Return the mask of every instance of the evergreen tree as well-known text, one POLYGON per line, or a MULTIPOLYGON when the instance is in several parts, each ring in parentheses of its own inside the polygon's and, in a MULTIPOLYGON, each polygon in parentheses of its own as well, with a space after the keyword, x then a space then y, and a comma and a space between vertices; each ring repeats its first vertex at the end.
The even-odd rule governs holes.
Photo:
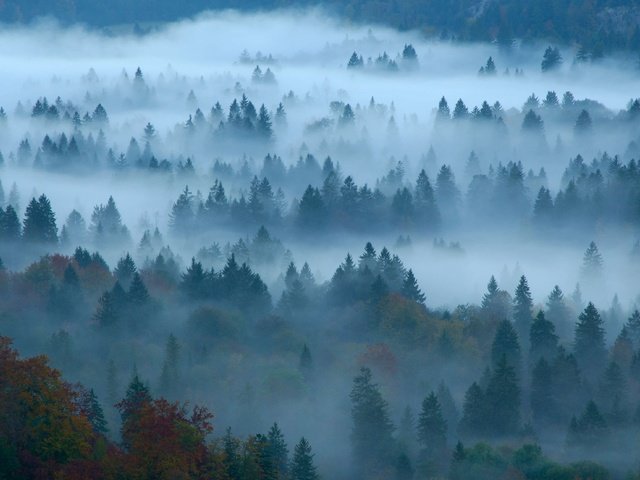
POLYGON ((128 252, 126 255, 119 260, 115 269, 114 270, 114 274, 116 278, 125 289, 130 287, 134 275, 137 271, 135 263, 128 252))
POLYGON ((591 118, 587 110, 583 109, 579 115, 577 119, 574 127, 574 131, 577 136, 583 136, 591 133, 592 127, 592 123, 591 118))
POLYGON ((570 424, 567 439, 568 446, 591 449, 596 448, 605 442, 608 434, 609 428, 604 418, 601 414, 595 402, 589 401, 585 409, 579 418, 573 417, 570 424))
POLYGON ((499 365, 503 358, 506 359, 507 363, 513 368, 516 373, 520 372, 522 361, 521 349, 518 340, 518 336, 511 323, 507 320, 503 320, 498 326, 492 345, 491 354, 492 364, 494 368, 499 365))
POLYGON ((582 273, 585 277, 592 279, 596 278, 602 274, 603 263, 602 256, 599 252, 597 245, 592 241, 589 246, 585 252, 583 260, 582 273))
POLYGON ((350 397, 352 406, 351 411, 353 424, 351 439, 356 464, 362 472, 375 471, 389 465, 393 444, 392 432, 394 428, 389 417, 387 402, 383 399, 378 386, 372 382, 372 376, 369 368, 362 367, 359 374, 355 377, 350 397))
POLYGON ((545 425, 555 421, 555 413, 557 408, 553 388, 553 369, 544 357, 540 357, 535 365, 532 372, 531 384, 530 403, 533 419, 536 425, 545 425))
POLYGON ((555 328, 552 322, 546 319, 544 313, 540 311, 531 326, 529 338, 530 338, 530 349, 529 360, 531 365, 534 365, 542 358, 550 362, 557 355, 558 347, 558 337, 555 333, 555 328))
POLYGON ((607 352, 605 340, 605 332, 603 327, 604 323, 594 305, 590 302, 583 312, 579 316, 578 322, 575 329, 574 351, 576 360, 580 369, 591 382, 595 381, 605 369, 607 358, 607 352))
POLYGON ((127 298, 131 305, 135 307, 140 307, 145 305, 149 302, 150 298, 148 291, 142 280, 140 275, 137 271, 133 276, 130 287, 127 293, 127 298))
POLYGON ((513 314, 515 326, 518 336, 523 342, 528 339, 532 321, 532 312, 533 304, 531 294, 526 277, 522 274, 515 292, 514 301, 514 309, 513 314))
POLYGON ((178 387, 179 379, 180 346, 176 338, 173 334, 169 334, 165 348, 165 357, 160 382, 160 389, 164 395, 172 396, 178 387))
POLYGON ((41 195, 37 200, 33 198, 27 207, 25 214, 23 233, 23 238, 27 241, 36 243, 51 244, 57 243, 58 239, 55 217, 48 199, 45 195, 41 195))
POLYGON ((316 471, 316 468, 313 462, 313 455, 308 441, 303 437, 295 447, 292 462, 290 469, 290 476, 291 480, 317 480, 320 478, 316 471))
MULTIPOLYGON (((7 242, 15 242, 19 240, 21 236, 21 226, 16 211, 12 205, 8 205, 5 209, 4 214, 0 215, 0 238, 7 242)), ((0 212, 2 211, 0 207, 0 212)))
POLYGON ((514 435, 520 430, 520 389, 518 385, 517 375, 515 370, 507 361, 506 354, 502 358, 497 364, 487 386, 486 393, 486 404, 487 412, 491 412, 492 418, 490 429, 493 434, 497 436, 514 435))
POLYGON ((543 59, 541 64, 541 68, 543 72, 549 72, 553 71, 557 69, 561 66, 562 62, 562 58, 558 48, 549 46, 544 52, 543 59))
POLYGON ((564 299, 564 295, 561 289, 556 285, 549 296, 546 303, 547 307, 546 318, 553 323, 560 339, 566 342, 571 338, 573 334, 569 309, 566 304, 564 299))
POLYGON ((274 423, 270 429, 267 436, 268 442, 266 453, 269 459, 269 463, 273 466, 274 474, 275 472, 274 479, 278 480, 282 479, 283 480, 288 478, 289 461, 288 456, 288 449, 283 435, 277 423, 274 423))
POLYGON ((420 289, 411 269, 409 269, 405 277, 402 288, 402 294, 407 298, 421 304, 424 304, 426 297, 420 289))
POLYGON ((422 401, 422 408, 418 418, 417 433, 418 442, 421 448, 420 456, 421 462, 421 470, 428 476, 435 474, 443 468, 442 461, 445 455, 447 440, 446 438, 447 424, 443 417, 439 403, 436 394, 432 392, 422 401))
POLYGON ((91 389, 82 393, 82 408, 85 412, 95 432, 103 435, 108 432, 107 423, 104 416, 103 410, 93 389, 91 389))
POLYGON ((260 138, 266 141, 270 141, 273 135, 271 118, 263 103, 259 110, 257 122, 257 132, 260 138))
POLYGON ((302 374, 304 378, 308 381, 311 379, 313 372, 313 362, 311 354, 309 349, 306 343, 305 343, 302 351, 300 355, 299 363, 299 367, 302 374))
POLYGON ((475 381, 466 391, 463 404, 463 412, 459 427, 459 434, 464 437, 477 439, 483 437, 486 432, 488 420, 487 415, 485 394, 480 386, 475 381))

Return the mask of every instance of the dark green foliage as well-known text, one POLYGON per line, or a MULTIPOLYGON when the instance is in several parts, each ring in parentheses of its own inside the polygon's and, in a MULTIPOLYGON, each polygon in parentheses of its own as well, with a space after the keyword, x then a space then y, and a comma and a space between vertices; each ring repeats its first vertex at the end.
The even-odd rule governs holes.
POLYGON ((607 423, 601 414, 597 406, 593 401, 589 401, 583 412, 579 418, 573 417, 569 426, 569 431, 567 435, 567 446, 580 448, 593 449, 605 443, 609 430, 607 423))
POLYGON ((45 195, 41 195, 37 200, 33 197, 26 209, 23 230, 23 238, 27 241, 35 243, 48 244, 54 244, 58 241, 56 221, 51 205, 48 199, 45 195))
POLYGON ((604 370, 606 366, 607 352, 605 341, 604 323, 594 305, 590 302, 583 312, 580 315, 575 330, 574 350, 577 363, 586 378, 594 382, 604 370))
POLYGON ((319 476, 316 471, 316 468, 313 462, 313 455, 308 441, 303 437, 295 447, 292 462, 290 468, 290 476, 291 480, 318 480, 319 476))
POLYGON ((531 326, 529 335, 530 341, 530 346, 529 361, 531 365, 535 365, 542 358, 550 362, 557 355, 558 345, 558 337, 555 333, 555 328, 552 322, 546 319, 544 313, 540 311, 531 326))
POLYGON ((526 344, 533 319, 532 314, 533 304, 531 294, 526 277, 523 275, 520 279, 515 292, 514 300, 513 315, 516 331, 521 342, 521 343, 526 344))
POLYGON ((426 297, 420 289, 411 269, 409 269, 403 283, 402 290, 402 294, 409 299, 421 304, 424 304, 426 297))
POLYGON ((389 416, 387 403, 383 398, 377 384, 372 383, 372 377, 370 368, 362 367, 359 373, 354 379, 353 387, 350 394, 351 404, 352 428, 351 439, 355 464, 361 472, 375 471, 388 466, 392 460, 390 457, 394 442, 392 436, 394 428, 389 416))
POLYGON ((126 255, 119 260, 115 269, 114 270, 114 275, 116 278, 125 289, 129 288, 133 279, 134 275, 137 271, 135 263, 128 252, 126 255))
POLYGON ((444 466, 442 460, 444 459, 447 442, 446 434, 447 432, 447 423, 443 417, 440 405, 436 394, 432 391, 423 401, 417 424, 417 433, 418 443, 421 449, 419 456, 420 460, 419 467, 423 474, 432 475, 443 470, 444 466))
MULTIPOLYGON (((277 423, 274 423, 270 429, 267 436, 268 442, 266 449, 266 454, 272 467, 274 473, 273 478, 277 480, 288 478, 289 463, 288 454, 288 449, 283 435, 277 423)), ((309 473, 309 464, 305 467, 309 473)), ((309 479, 313 477, 305 477, 309 479)))
POLYGON ((496 436, 505 436, 514 435, 520 430, 520 389, 516 372, 514 368, 507 361, 504 355, 496 366, 492 374, 486 389, 486 412, 492 412, 492 420, 490 426, 490 433, 496 436))
POLYGON ((561 66, 562 62, 562 57, 557 47, 553 47, 549 46, 545 51, 541 65, 542 72, 550 72, 556 70, 561 66))
POLYGON ((491 352, 491 359, 493 367, 497 367, 504 358, 511 367, 513 367, 515 372, 520 372, 522 364, 522 356, 518 336, 511 323, 507 319, 499 323, 492 345, 491 352))

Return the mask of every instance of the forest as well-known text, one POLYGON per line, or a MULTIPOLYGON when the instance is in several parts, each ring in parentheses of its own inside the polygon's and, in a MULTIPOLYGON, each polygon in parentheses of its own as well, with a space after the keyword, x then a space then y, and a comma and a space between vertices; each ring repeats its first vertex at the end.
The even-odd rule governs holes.
MULTIPOLYGON (((621 54, 596 61, 582 44, 538 42, 533 21, 528 43, 455 43, 449 38, 427 39, 419 32, 364 25, 347 25, 317 10, 250 13, 224 12, 160 26, 143 35, 119 34, 48 23, 0 29, 0 57, 8 68, 0 89, 0 479, 120 479, 317 480, 321 479, 582 480, 640 480, 640 225, 640 98, 635 60, 621 54)), ((423 10, 443 12, 442 2, 428 2, 423 10)), ((574 34, 568 25, 557 37, 569 41, 574 34)), ((516 21, 509 20, 515 35, 525 37, 516 21)), ((490 40, 475 32, 467 40, 490 40)))
POLYGON ((637 55, 640 44, 640 3, 636 0, 442 0, 404 0, 400 2, 369 0, 337 1, 333 0, 253 0, 240 2, 228 0, 187 0, 180 2, 165 0, 142 0, 133 2, 125 0, 112 0, 107 3, 97 0, 5 0, 0 6, 0 21, 11 24, 33 22, 44 16, 50 16, 66 24, 80 22, 113 33, 126 25, 125 29, 142 35, 160 23, 184 19, 206 11, 221 11, 233 9, 249 12, 288 9, 318 8, 358 24, 374 23, 402 30, 421 31, 425 36, 457 41, 482 41, 495 42, 503 48, 511 48, 514 42, 552 41, 580 47, 581 56, 593 60, 624 50, 637 55))

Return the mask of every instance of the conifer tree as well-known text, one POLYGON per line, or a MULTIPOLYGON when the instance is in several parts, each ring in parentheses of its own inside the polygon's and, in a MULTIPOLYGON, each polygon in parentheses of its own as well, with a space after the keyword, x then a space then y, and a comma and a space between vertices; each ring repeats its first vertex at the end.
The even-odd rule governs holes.
POLYGON ((119 260, 115 269, 114 270, 114 274, 116 278, 125 289, 129 288, 133 279, 134 275, 137 271, 135 263, 129 253, 127 254, 119 260))
POLYGON ((318 480, 319 478, 313 460, 313 456, 311 447, 307 440, 303 437, 295 447, 292 462, 290 469, 290 476, 291 480, 318 480))
POLYGON ((420 289, 411 269, 409 269, 405 277, 402 288, 402 294, 407 298, 421 304, 424 304, 426 297, 420 289))
POLYGON ((585 252, 583 260, 582 272, 585 277, 590 278, 596 278, 602 274, 603 262, 602 256, 599 252, 597 245, 592 241, 589 246, 585 252))
POLYGON ((521 342, 525 344, 529 337, 529 333, 532 322, 532 312, 533 304, 531 294, 526 277, 522 274, 515 292, 514 301, 514 309, 513 313, 515 326, 516 331, 521 342))
POLYGON ((518 336, 511 323, 507 320, 503 320, 498 326, 492 345, 491 354, 492 364, 494 368, 498 366, 502 359, 505 358, 508 364, 513 367, 515 372, 519 374, 522 363, 522 356, 518 336))
POLYGON ((48 199, 45 195, 41 195, 37 200, 34 197, 26 208, 23 230, 23 236, 26 241, 45 244, 55 244, 58 240, 55 217, 48 199))
POLYGON ((572 322, 570 319, 570 314, 569 309, 566 304, 562 290, 556 285, 550 294, 546 303, 547 307, 546 318, 553 323, 560 339, 567 342, 573 335, 572 322))
POLYGON ((350 396, 352 406, 351 411, 353 424, 351 439, 356 466, 364 472, 373 471, 389 465, 393 444, 392 432, 394 428, 389 416, 387 403, 383 398, 377 384, 372 383, 372 376, 370 368, 362 367, 359 373, 354 379, 353 387, 350 396))
POLYGON ((487 418, 485 394, 480 386, 475 381, 466 391, 463 404, 463 412, 459 427, 459 431, 462 436, 468 438, 480 438, 486 433, 488 418, 487 418))
POLYGON ((557 355, 558 345, 558 337, 555 333, 555 328, 552 322, 546 319, 544 313, 540 311, 531 326, 529 335, 530 343, 530 348, 529 361, 531 365, 535 365, 541 357, 550 362, 557 355))
POLYGON ((439 402, 435 393, 431 392, 423 401, 421 411, 418 418, 417 431, 418 442, 421 448, 420 457, 421 462, 420 469, 427 475, 434 475, 443 468, 442 460, 445 456, 447 440, 446 436, 447 428, 447 424, 443 416, 439 402))
POLYGON ((492 412, 492 421, 490 427, 491 432, 497 436, 514 435, 520 430, 520 390, 517 375, 515 370, 507 361, 506 354, 502 358, 496 366, 492 374, 486 389, 486 407, 488 412, 492 412))
POLYGON ((269 462, 272 466, 274 473, 274 479, 279 480, 283 480, 288 478, 289 463, 288 454, 288 449, 283 435, 277 423, 274 423, 270 429, 267 436, 268 442, 266 449, 266 454, 269 458, 269 462))
POLYGON ((604 370, 606 366, 607 354, 605 339, 604 323, 594 305, 590 302, 585 309, 580 315, 575 330, 574 351, 576 360, 579 367, 587 379, 594 382, 604 370))

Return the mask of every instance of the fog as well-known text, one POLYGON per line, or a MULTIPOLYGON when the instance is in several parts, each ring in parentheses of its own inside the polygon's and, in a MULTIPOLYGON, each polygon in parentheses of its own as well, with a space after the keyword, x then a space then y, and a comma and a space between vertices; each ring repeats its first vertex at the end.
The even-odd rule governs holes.
MULTIPOLYGON (((2 207, 13 206, 21 223, 31 199, 46 195, 55 214, 59 241, 41 243, 25 238, 1 239, 0 255, 13 283, 2 295, 0 334, 12 337, 23 355, 46 353, 69 380, 94 388, 103 402, 113 438, 118 441, 118 418, 105 377, 109 360, 117 371, 117 394, 121 397, 134 370, 158 393, 167 335, 175 334, 181 346, 180 382, 163 391, 170 399, 205 404, 215 412, 215 438, 229 425, 240 437, 266 430, 277 420, 291 444, 301 436, 309 437, 323 478, 352 478, 349 389, 359 366, 371 365, 397 425, 405 405, 418 412, 421 400, 445 380, 461 417, 466 389, 491 365, 491 340, 500 319, 481 305, 491 275, 512 297, 524 274, 531 290, 533 320, 557 284, 564 292, 571 324, 568 336, 555 327, 566 350, 573 349, 573 324, 589 301, 602 313, 607 348, 612 348, 624 323, 640 302, 637 277, 640 270, 638 186, 635 169, 640 147, 637 64, 625 55, 613 55, 594 63, 578 63, 571 47, 560 48, 564 61, 552 72, 540 71, 546 43, 515 43, 508 51, 495 45, 445 42, 376 25, 354 25, 315 10, 254 13, 209 12, 187 21, 155 26, 143 36, 62 26, 46 19, 25 27, 3 26, 0 30, 0 104, 6 113, 0 128, 2 207), (138 313, 140 324, 128 331, 101 331, 99 298, 116 280, 80 275, 85 291, 82 307, 56 314, 46 299, 24 308, 31 297, 21 290, 31 264, 56 253, 72 256, 55 268, 43 291, 58 285, 78 246, 100 253, 111 270, 130 252, 157 308, 138 313), (419 301, 421 321, 434 324, 412 339, 381 321, 379 330, 362 329, 376 314, 367 296, 348 304, 330 300, 340 289, 334 274, 349 252, 357 266, 367 241, 380 253, 387 246, 414 275, 427 301, 419 301), (268 309, 232 303, 230 292, 219 298, 181 298, 191 258, 221 275, 231 253, 260 275, 271 297, 268 309), (285 302, 292 290, 285 272, 293 260, 298 272, 307 261, 316 283, 307 287, 308 305, 296 311, 285 302), (235 325, 199 338, 194 312, 211 305, 230 312, 224 320, 235 325), (94 211, 113 197, 123 224, 107 235, 94 211), (385 343, 394 355, 394 373, 385 372, 384 361, 368 365, 368 348, 385 343), (307 343, 313 354, 315 380, 303 379, 297 369, 300 351, 307 343), (450 328, 461 347, 450 358, 438 353, 437 338, 450 328), (430 203, 416 192, 416 179, 424 169, 439 213, 429 216, 430 203), (223 214, 208 205, 207 195, 221 181, 226 196, 223 214), (154 261, 159 253, 176 267, 170 280, 159 279, 154 261), (245 95, 254 111, 231 119, 230 105, 245 95), (256 234, 263 225, 270 235, 268 254, 258 252, 256 234), (555 211, 543 212, 540 188, 548 189, 555 211), (451 119, 458 98, 463 100, 469 114, 451 119), (76 231, 68 218, 76 210, 87 225, 76 231), (322 207, 314 210, 310 186, 322 193, 322 207), (345 178, 352 177, 357 198, 351 206, 345 178), (584 257, 591 242, 596 243, 600 260, 584 257), (268 134, 259 122, 261 104, 269 117, 268 134), (335 205, 327 192, 334 174, 337 187, 335 205), (454 185, 450 190, 441 166, 450 166, 454 185), (479 74, 491 56, 497 72, 479 74), (67 332, 64 349, 54 342, 59 331, 67 332), (36 113, 44 98, 55 111, 36 113), (364 64, 347 67, 354 51, 364 64), (267 177, 268 195, 258 184, 267 177), (528 124, 528 112, 542 122, 528 124), (524 106, 533 93, 540 100, 524 106), (179 206, 186 185, 190 193, 179 206), (584 111, 589 122, 577 122, 584 111)), ((545 453, 560 461, 584 458, 564 448, 567 422, 535 430, 545 453)), ((621 473, 635 466, 639 458, 620 459, 611 443, 592 458, 621 473)), ((638 387, 634 378, 627 393, 629 412, 636 412, 638 387)), ((523 424, 532 425, 529 399, 523 399, 523 424)), ((595 398, 598 382, 586 385, 584 399, 595 398)), ((529 339, 519 338, 524 358, 529 354, 529 339)), ((449 448, 458 437, 455 425, 449 427, 449 448)), ((586 402, 574 404, 576 418, 586 402)))

